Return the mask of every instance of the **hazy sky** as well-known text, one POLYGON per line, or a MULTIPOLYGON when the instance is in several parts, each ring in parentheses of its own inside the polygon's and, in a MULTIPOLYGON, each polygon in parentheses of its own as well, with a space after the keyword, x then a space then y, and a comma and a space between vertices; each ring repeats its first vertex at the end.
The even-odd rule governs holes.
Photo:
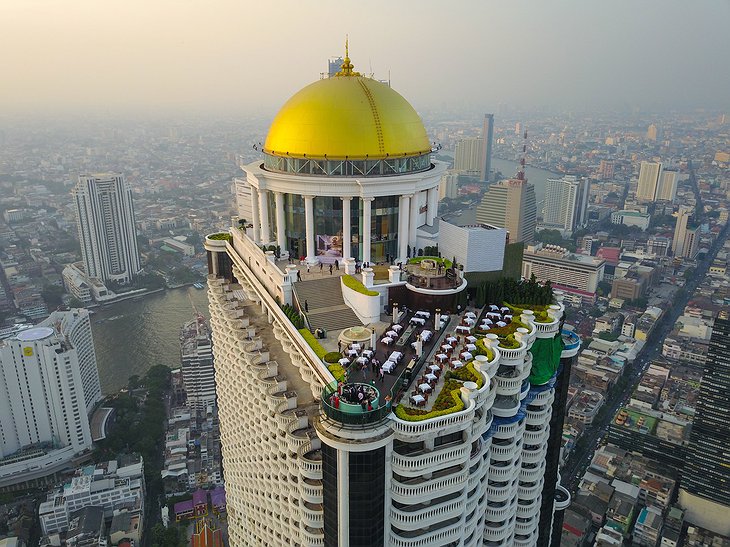
POLYGON ((345 33, 349 33, 351 57, 356 69, 383 79, 391 75, 392 85, 418 108, 446 105, 494 110, 500 102, 523 107, 544 106, 609 109, 628 106, 656 109, 699 107, 730 110, 730 1, 722 0, 519 1, 297 0, 0 0, 0 114, 82 109, 99 113, 135 110, 150 112, 258 112, 268 116, 295 91, 318 78, 326 68, 326 58, 342 53, 345 33))

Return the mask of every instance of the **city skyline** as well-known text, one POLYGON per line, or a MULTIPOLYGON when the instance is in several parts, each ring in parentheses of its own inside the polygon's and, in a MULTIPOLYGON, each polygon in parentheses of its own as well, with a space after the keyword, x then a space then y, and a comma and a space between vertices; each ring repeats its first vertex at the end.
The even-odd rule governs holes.
POLYGON ((7 71, 13 75, 0 92, 7 113, 83 111, 87 113, 146 112, 270 112, 295 90, 327 71, 327 58, 342 56, 345 34, 349 33, 352 59, 358 71, 388 80, 419 109, 455 105, 486 109, 502 103, 539 107, 546 104, 578 110, 598 107, 663 109, 696 107, 726 109, 730 75, 715 69, 710 51, 728 51, 730 45, 722 26, 730 11, 728 3, 689 6, 681 2, 615 3, 599 8, 569 1, 558 9, 535 2, 517 5, 465 2, 440 12, 434 2, 417 11, 406 5, 386 6, 383 2, 365 5, 324 2, 312 7, 284 1, 273 6, 225 2, 212 9, 199 2, 175 3, 166 0, 147 5, 137 0, 114 6, 76 0, 72 17, 66 3, 12 0, 0 7, 0 45, 16 54, 7 59, 7 71), (649 31, 659 19, 682 32, 683 40, 674 40, 675 32, 649 31), (445 43, 437 38, 458 27, 459 44, 445 43), (343 11, 346 21, 333 32, 329 21, 343 11), (613 32, 618 25, 622 29, 620 41, 613 32), (559 87, 559 95, 547 91, 559 87), (240 24, 255 19, 256 25, 240 24), (404 34, 418 39, 403 40, 404 34))

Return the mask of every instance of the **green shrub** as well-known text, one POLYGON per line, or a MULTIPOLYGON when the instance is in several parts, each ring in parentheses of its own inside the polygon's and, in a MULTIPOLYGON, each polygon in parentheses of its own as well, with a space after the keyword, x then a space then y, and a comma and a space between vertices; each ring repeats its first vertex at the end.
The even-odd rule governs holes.
POLYGON ((330 371, 337 382, 346 382, 346 373, 344 368, 340 364, 336 363, 337 364, 332 364, 328 365, 328 370, 330 371))
POLYGON ((488 361, 492 361, 494 358, 494 353, 491 349, 491 347, 487 346, 485 338, 478 338, 475 344, 477 346, 477 350, 475 351, 475 355, 484 355, 487 357, 488 361))
POLYGON ((484 384, 484 380, 483 375, 478 372, 474 367, 473 362, 470 362, 465 366, 453 371, 448 371, 445 377, 447 381, 452 378, 465 382, 475 382, 479 390, 484 384))
POLYGON ((447 268, 451 268, 453 264, 452 260, 441 258, 437 256, 417 256, 419 257, 414 257, 408 260, 408 264, 417 264, 425 260, 432 260, 438 264, 443 264, 447 268))
POLYGON ((300 328, 299 331, 305 340, 315 352, 320 359, 324 359, 327 352, 308 329, 304 328, 300 328))
POLYGON ((500 338, 498 346, 507 349, 516 349, 520 347, 520 342, 516 340, 512 333, 504 338, 500 338))
POLYGON ((208 235, 207 238, 211 240, 221 240, 230 241, 232 238, 230 234, 226 232, 220 232, 222 233, 217 233, 208 235))
POLYGON ((413 409, 400 404, 396 409, 395 412, 398 417, 406 421, 419 421, 433 418, 460 411, 464 409, 464 404, 460 396, 461 381, 453 380, 447 380, 433 405, 431 412, 418 409, 413 409))
POLYGON ((295 308, 288 304, 283 304, 282 309, 286 315, 295 327, 295 328, 300 329, 304 328, 305 324, 304 319, 301 315, 295 308))
POLYGON ((324 357, 324 361, 331 364, 334 363, 338 363, 339 361, 342 357, 340 353, 336 352, 327 352, 324 357))
POLYGON ((341 277, 345 286, 359 293, 363 294, 367 296, 379 296, 378 292, 367 289, 361 282, 351 275, 345 275, 341 277))

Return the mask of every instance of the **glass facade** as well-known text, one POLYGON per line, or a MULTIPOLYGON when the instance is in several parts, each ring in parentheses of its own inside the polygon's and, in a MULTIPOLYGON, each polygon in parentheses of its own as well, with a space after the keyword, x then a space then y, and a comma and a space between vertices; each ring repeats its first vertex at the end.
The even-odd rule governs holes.
POLYGON ((337 477, 337 450, 323 443, 321 448, 322 452, 323 497, 324 513, 324 543, 325 547, 338 547, 338 500, 337 477))
MULTIPOLYGON (((343 205, 341 197, 316 196, 313 201, 315 246, 315 250, 321 261, 328 263, 343 259, 343 226, 342 217, 343 205)), ((399 196, 384 196, 375 198, 371 203, 371 262, 382 262, 397 256, 398 246, 397 238, 398 230, 399 196)), ((304 197, 294 194, 285 194, 284 198, 287 250, 295 257, 306 256, 306 223, 304 197)), ((364 232, 362 202, 359 198, 352 198, 350 202, 351 220, 351 249, 353 257, 362 259, 362 242, 359 235, 364 232)), ((270 200, 270 219, 276 219, 274 203, 270 200)))
POLYGON ((305 175, 340 177, 344 176, 361 177, 376 177, 398 175, 431 169, 430 152, 419 156, 403 157, 393 157, 372 160, 362 159, 353 160, 343 159, 332 160, 303 158, 284 157, 265 154, 263 168, 268 171, 305 175))
POLYGON ((350 528, 349 545, 353 547, 364 547, 369 546, 376 547, 384 545, 385 456, 385 447, 367 452, 349 452, 349 524, 350 528))

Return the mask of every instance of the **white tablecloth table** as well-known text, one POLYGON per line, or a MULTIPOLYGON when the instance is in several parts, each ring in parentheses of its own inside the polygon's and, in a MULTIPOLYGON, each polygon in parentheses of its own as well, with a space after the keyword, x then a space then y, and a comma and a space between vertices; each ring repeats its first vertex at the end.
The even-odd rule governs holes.
POLYGON ((350 360, 346 358, 343 358, 338 361, 340 365, 348 365, 350 362, 350 360))
POLYGON ((475 319, 471 318, 465 318, 464 321, 468 326, 472 326, 476 323, 475 319))
POLYGON ((388 358, 388 360, 395 362, 396 362, 401 359, 403 355, 401 352, 395 351, 391 353, 391 354, 388 358))
POLYGON ((444 351, 448 351, 454 349, 452 348, 454 347, 449 344, 443 344, 441 347, 442 350, 444 351))
POLYGON ((398 324, 394 324, 389 328, 397 332, 399 332, 403 329, 402 325, 398 324))
POLYGON ((429 370, 436 372, 434 371, 439 371, 442 369, 437 365, 433 364, 433 365, 428 366, 429 370))
POLYGON ((451 364, 454 369, 460 368, 464 365, 463 364, 461 361, 457 360, 451 362, 451 364))
POLYGON ((391 330, 389 330, 386 334, 387 336, 392 337, 394 338, 398 336, 398 335, 395 331, 391 330))
POLYGON ((425 341, 429 341, 432 336, 432 331, 428 330, 423 330, 420 335, 422 340, 425 341))
POLYGON ((421 395, 417 395, 419 394, 415 395, 411 395, 410 399, 413 403, 417 405, 423 402, 425 402, 425 398, 421 395))
POLYGON ((417 311, 415 314, 416 316, 428 318, 430 317, 430 312, 424 311, 417 311))
POLYGON ((351 344, 351 349, 358 350, 362 349, 361 348, 361 345, 358 343, 355 343, 351 344))
POLYGON ((438 354, 434 357, 440 361, 445 361, 448 357, 447 355, 442 353, 443 354, 438 354))
POLYGON ((460 354, 460 357, 465 360, 469 360, 473 358, 473 356, 470 352, 466 351, 460 354))
POLYGON ((358 354, 357 350, 353 349, 351 349, 347 351, 347 354, 350 356, 354 356, 358 354))
POLYGON ((471 328, 467 326, 459 325, 461 326, 457 326, 455 330, 461 333, 470 334, 471 332, 471 328))
POLYGON ((457 340, 457 338, 453 336, 450 336, 445 339, 447 343, 455 343, 457 340))
POLYGON ((391 373, 396 367, 396 363, 391 361, 386 361, 382 366, 381 368, 384 372, 391 373))
POLYGON ((418 386, 419 391, 420 391, 423 393, 427 393, 432 391, 432 390, 431 386, 427 383, 423 383, 418 386))
POLYGON ((466 349, 471 352, 475 351, 477 349, 475 344, 472 344, 470 343, 466 345, 466 349))
POLYGON ((369 358, 373 356, 373 351, 368 349, 369 350, 365 350, 362 352, 364 356, 369 358))
POLYGON ((469 335, 471 336, 467 336, 466 339, 469 343, 475 343, 477 340, 477 338, 473 336, 469 335))
POLYGON ((381 339, 381 342, 387 345, 390 345, 393 341, 393 339, 389 337, 385 337, 381 339))
POLYGON ((369 360, 365 357, 363 356, 358 358, 355 360, 359 363, 365 363, 369 360))
POLYGON ((412 318, 411 318, 410 322, 414 324, 424 325, 426 320, 420 317, 414 317, 412 318))
POLYGON ((474 318, 476 318, 476 314, 473 312, 466 312, 465 315, 465 317, 474 318))
POLYGON ((430 373, 425 375, 425 378, 430 381, 434 381, 438 379, 436 375, 432 373, 430 373))

